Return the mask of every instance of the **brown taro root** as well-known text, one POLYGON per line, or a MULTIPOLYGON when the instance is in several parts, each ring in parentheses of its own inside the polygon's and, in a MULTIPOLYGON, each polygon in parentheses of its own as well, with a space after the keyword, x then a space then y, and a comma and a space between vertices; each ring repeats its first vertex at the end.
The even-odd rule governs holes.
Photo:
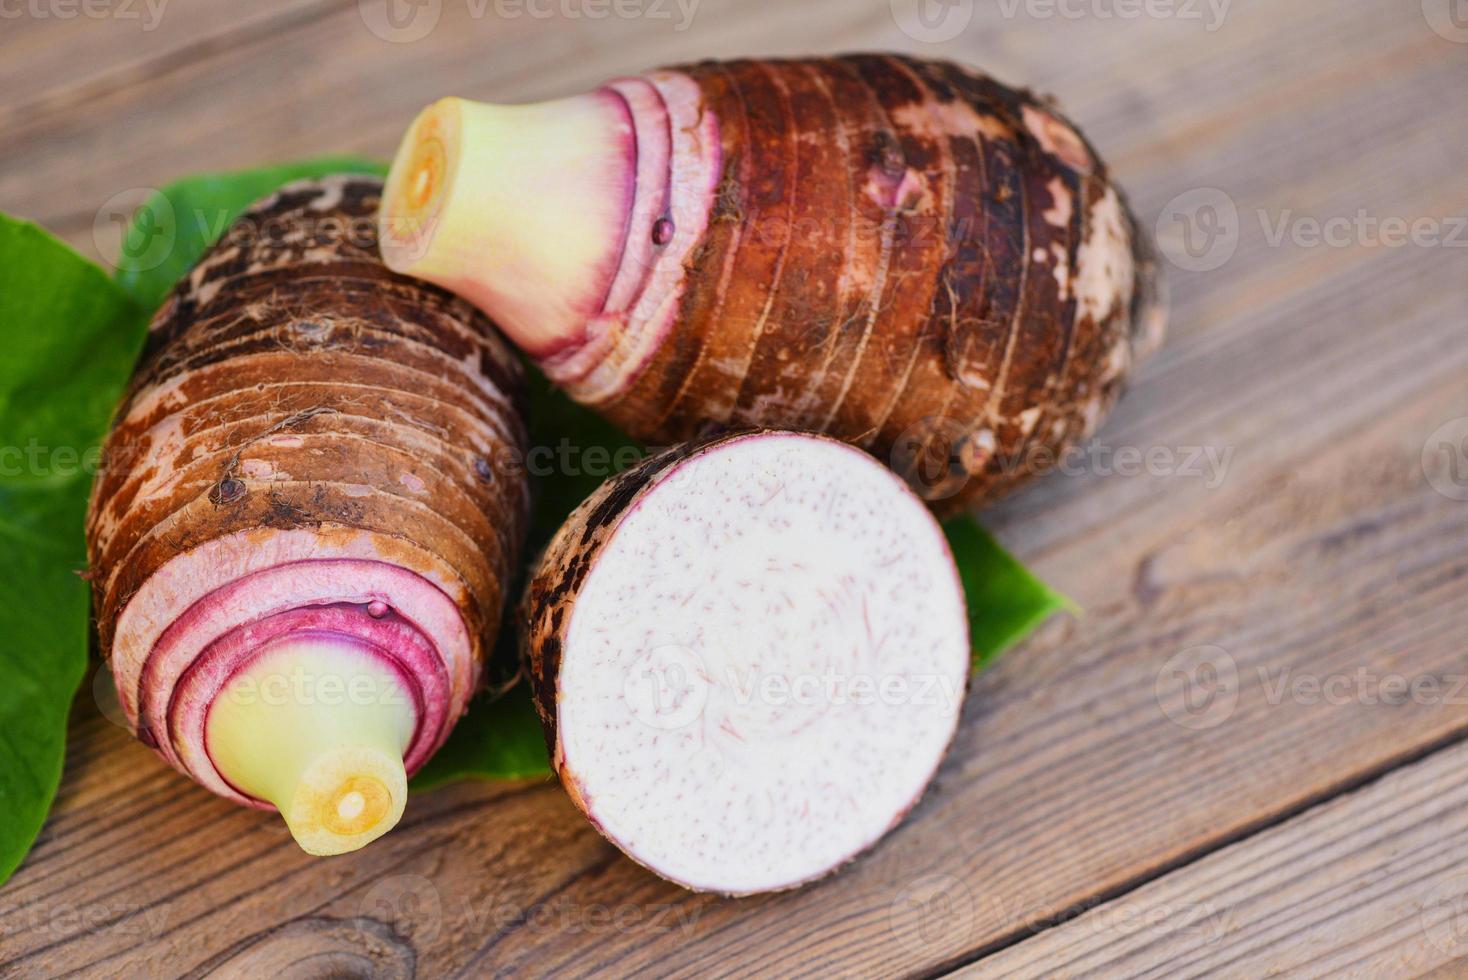
POLYGON ((576 510, 549 545, 523 601, 527 660, 553 763, 569 795, 601 832, 632 858, 670 880, 698 890, 743 894, 792 887, 825 874, 871 845, 906 813, 926 786, 955 730, 970 661, 963 591, 942 530, 923 503, 891 472, 857 448, 822 436, 766 430, 719 436, 666 451, 610 480, 576 510))
POLYGON ((169 763, 216 793, 249 806, 279 809, 302 848, 319 855, 352 850, 392 828, 403 810, 406 778, 436 750, 466 706, 498 626, 506 585, 516 570, 528 505, 523 473, 522 377, 516 360, 480 313, 436 287, 390 273, 378 259, 375 224, 382 183, 359 176, 293 184, 251 208, 178 285, 151 324, 147 345, 107 441, 86 524, 99 630, 129 725, 169 763))
POLYGON ((995 497, 1095 430, 1136 364, 1161 342, 1165 321, 1156 264, 1145 236, 1090 145, 1050 104, 958 65, 883 54, 796 61, 706 62, 613 81, 589 95, 508 108, 446 98, 424 110, 406 135, 389 176, 381 220, 384 259, 396 271, 429 279, 466 297, 490 315, 560 386, 642 439, 663 445, 725 428, 763 425, 821 431, 858 444, 891 463, 943 514, 995 497))

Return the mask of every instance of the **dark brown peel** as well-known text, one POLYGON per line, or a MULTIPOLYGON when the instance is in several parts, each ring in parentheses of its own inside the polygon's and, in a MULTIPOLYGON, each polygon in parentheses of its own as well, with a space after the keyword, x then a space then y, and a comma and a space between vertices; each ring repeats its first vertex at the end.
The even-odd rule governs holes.
MULTIPOLYGON (((682 204, 684 218, 661 263, 643 271, 642 302, 594 340, 565 339, 575 351, 541 363, 554 380, 634 435, 657 446, 750 424, 813 429, 864 446, 899 470, 944 516, 994 498, 1053 465, 1063 453, 1094 433, 1137 365, 1159 345, 1166 325, 1164 292, 1150 244, 1089 142, 1050 103, 959 65, 892 54, 794 60, 703 62, 641 76, 660 91, 675 132, 697 135, 675 149, 668 185, 639 186, 634 194, 682 204)), ((388 251, 388 263, 453 288, 492 275, 469 254, 419 261, 388 251)), ((469 183, 501 180, 492 154, 474 152, 486 169, 460 176, 469 183)), ((443 211, 471 224, 473 200, 442 202, 443 211)), ((498 245, 511 249, 532 230, 509 229, 498 245)), ((521 337, 511 332, 534 355, 544 336, 521 337)), ((566 172, 563 178, 577 184, 595 175, 566 172)), ((592 169, 599 151, 585 148, 592 169)))
POLYGON ((212 790, 246 805, 279 808, 303 848, 330 854, 360 846, 391 827, 402 811, 406 776, 427 760, 464 710, 498 626, 506 585, 517 569, 529 505, 524 470, 523 384, 518 363, 481 315, 443 290, 389 272, 377 256, 375 219, 382 185, 372 178, 340 177, 291 185, 250 209, 180 282, 151 325, 148 343, 104 447, 87 519, 90 570, 100 634, 130 726, 168 762, 212 790), (359 683, 372 690, 332 697, 323 686, 359 683))

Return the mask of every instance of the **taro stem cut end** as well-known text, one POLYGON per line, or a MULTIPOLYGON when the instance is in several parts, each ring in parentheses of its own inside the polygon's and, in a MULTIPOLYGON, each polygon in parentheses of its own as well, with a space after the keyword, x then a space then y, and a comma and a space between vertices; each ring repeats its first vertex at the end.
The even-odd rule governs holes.
POLYGON ((310 634, 290 638, 261 653, 233 677, 210 708, 206 731, 207 748, 217 771, 240 791, 277 807, 301 849, 313 855, 335 855, 358 849, 390 830, 402 816, 407 793, 403 755, 414 734, 417 712, 407 685, 395 665, 353 639, 331 634, 310 634))
POLYGON ((587 320, 601 311, 623 253, 636 185, 637 146, 630 110, 621 95, 606 89, 585 95, 529 105, 500 106, 447 97, 427 107, 412 124, 395 157, 381 204, 379 235, 384 262, 395 271, 431 281, 461 295, 496 320, 509 336, 533 356, 547 356, 583 342, 587 320))

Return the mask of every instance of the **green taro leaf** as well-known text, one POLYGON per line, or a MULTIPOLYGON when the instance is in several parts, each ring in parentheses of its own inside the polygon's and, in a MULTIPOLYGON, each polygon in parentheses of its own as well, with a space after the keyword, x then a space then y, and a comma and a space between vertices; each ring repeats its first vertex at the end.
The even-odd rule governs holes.
POLYGON ((610 476, 637 464, 649 451, 593 411, 571 400, 565 393, 553 387, 536 368, 527 367, 529 398, 527 406, 529 443, 526 462, 535 503, 527 543, 527 553, 536 556, 574 510, 610 476))
POLYGON ((1077 610, 1068 598, 1048 587, 1011 555, 972 517, 965 515, 949 521, 943 526, 964 587, 968 610, 974 668, 980 669, 1025 639, 1054 613, 1077 610))
MULTIPOLYGON (((422 791, 465 778, 512 779, 545 777, 551 774, 542 727, 526 684, 522 682, 502 696, 483 693, 474 700, 465 716, 457 725, 444 745, 413 778, 412 790, 422 791)), ((513 632, 513 624, 507 622, 504 630, 513 632)))
MULTIPOLYGON (((556 389, 534 368, 528 368, 528 449, 526 463, 532 485, 533 506, 522 573, 509 592, 511 603, 519 600, 530 565, 571 512, 612 473, 629 467, 646 455, 639 445, 605 420, 556 389)), ((480 695, 440 750, 413 779, 413 790, 428 789, 459 778, 521 778, 550 776, 545 740, 526 682, 512 683, 519 670, 518 624, 511 609, 504 619, 489 669, 492 680, 510 688, 500 696, 480 695)))
POLYGON ((36 226, 0 215, 0 325, 6 334, 0 353, 0 595, 0 733, 0 883, 18 866, 39 831, 60 781, 69 706, 86 668, 90 626, 87 587, 80 575, 86 563, 82 524, 99 442, 131 369, 145 329, 146 314, 98 268, 36 226))
POLYGON ((386 176, 386 164, 353 156, 335 156, 220 174, 204 174, 183 178, 152 193, 136 208, 123 235, 115 279, 150 314, 160 306, 171 288, 249 205, 293 181, 339 173, 363 173, 386 176))
MULTIPOLYGON (((195 176, 167 186, 149 198, 135 214, 124 241, 117 279, 149 310, 160 304, 172 286, 247 205, 292 180, 338 172, 385 173, 385 166, 370 160, 336 157, 228 174, 195 176)), ((536 499, 527 544, 527 568, 561 523, 606 477, 635 463, 645 452, 612 425, 551 387, 540 374, 531 368, 529 411, 530 453, 526 461, 536 499)), ((480 694, 444 746, 413 780, 415 791, 460 778, 523 778, 550 774, 543 737, 526 684, 513 682, 518 666, 516 623, 507 615, 488 671, 492 684, 510 688, 501 695, 480 694)), ((1069 607, 1067 601, 1033 577, 976 522, 966 517, 945 526, 968 595, 975 666, 982 666, 1020 641, 1053 612, 1069 607)), ((512 601, 518 599, 522 582, 515 583, 509 593, 512 601)))

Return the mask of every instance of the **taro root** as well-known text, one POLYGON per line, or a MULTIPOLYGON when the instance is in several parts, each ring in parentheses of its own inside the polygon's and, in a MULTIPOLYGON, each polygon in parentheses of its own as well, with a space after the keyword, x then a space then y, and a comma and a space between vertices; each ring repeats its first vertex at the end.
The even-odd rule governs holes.
POLYGON ((375 216, 382 184, 367 177, 340 177, 291 185, 252 207, 180 283, 154 318, 144 352, 107 441, 86 524, 98 627, 129 725, 167 762, 212 791, 246 806, 280 810, 299 845, 315 855, 353 850, 392 828, 403 810, 406 778, 435 751, 465 708, 498 627, 507 583, 517 569, 528 505, 523 469, 522 378, 517 361, 478 312, 445 291, 391 273, 378 258, 375 216))
POLYGON ((817 430, 856 443, 890 463, 942 514, 991 499, 1038 471, 1097 428, 1137 363, 1161 342, 1165 320, 1156 263, 1146 238, 1092 147, 1051 104, 959 65, 882 54, 795 61, 706 62, 613 81, 589 94, 533 105, 496 107, 449 97, 428 107, 410 127, 389 176, 380 223, 386 264, 460 293, 485 311, 564 389, 641 439, 664 445, 722 429, 763 426, 817 430))
POLYGON ((672 881, 694 889, 737 895, 793 887, 829 872, 877 841, 919 798, 954 733, 969 667, 968 629, 962 588, 943 533, 925 505, 890 471, 855 447, 821 436, 769 430, 715 437, 666 451, 608 481, 575 511, 549 545, 523 601, 527 661, 555 769, 571 798, 601 832, 633 859, 672 881))

